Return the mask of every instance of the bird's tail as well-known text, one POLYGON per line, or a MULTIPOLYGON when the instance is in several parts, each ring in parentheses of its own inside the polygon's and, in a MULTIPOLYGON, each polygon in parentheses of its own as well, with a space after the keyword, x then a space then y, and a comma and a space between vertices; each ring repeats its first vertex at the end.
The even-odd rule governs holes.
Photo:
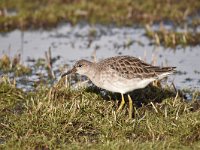
POLYGON ((176 67, 155 67, 154 69, 156 73, 157 74, 159 79, 161 79, 169 75, 170 74, 174 73, 176 71, 176 67))
POLYGON ((172 73, 176 71, 176 67, 155 67, 154 69, 157 74, 168 73, 166 72, 171 73, 172 73))

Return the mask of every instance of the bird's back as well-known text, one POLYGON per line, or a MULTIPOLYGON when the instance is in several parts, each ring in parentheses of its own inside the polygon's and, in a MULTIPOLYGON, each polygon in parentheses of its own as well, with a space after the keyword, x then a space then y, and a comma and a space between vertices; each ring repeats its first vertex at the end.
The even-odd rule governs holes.
POLYGON ((118 56, 114 57, 111 57, 103 60, 97 63, 98 68, 103 71, 109 69, 114 71, 120 76, 127 79, 139 78, 143 79, 144 78, 160 78, 161 76, 166 74, 167 75, 175 71, 175 67, 164 67, 154 66, 143 61, 135 57, 127 56, 118 56))

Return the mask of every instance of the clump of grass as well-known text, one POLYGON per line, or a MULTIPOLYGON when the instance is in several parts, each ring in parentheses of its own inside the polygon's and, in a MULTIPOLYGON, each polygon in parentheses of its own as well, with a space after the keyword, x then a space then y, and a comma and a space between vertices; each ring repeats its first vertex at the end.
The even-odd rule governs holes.
POLYGON ((157 31, 153 31, 148 24, 146 27, 146 36, 153 40, 155 44, 160 45, 162 44, 163 45, 166 47, 175 47, 179 45, 179 46, 183 46, 183 47, 188 45, 195 46, 199 44, 200 42, 200 33, 186 32, 180 32, 172 31, 161 28, 161 29, 157 31))
POLYGON ((12 86, 10 80, 5 77, 4 77, 0 79, 1 88, 0 89, 1 96, 0 99, 0 116, 3 117, 3 116, 8 114, 12 112, 12 113, 16 113, 21 112, 21 108, 24 106, 20 106, 20 103, 22 103, 23 99, 26 97, 24 92, 21 91, 23 90, 17 89, 16 89, 14 84, 12 82, 12 86))
MULTIPOLYGON (((167 95, 169 96, 159 96, 160 102, 153 102, 160 92, 156 92, 153 99, 153 92, 147 88, 137 93, 145 94, 147 100, 150 95, 152 102, 147 103, 138 108, 135 107, 135 117, 131 120, 127 120, 128 117, 126 109, 116 115, 116 101, 113 99, 106 99, 97 91, 85 89, 73 90, 69 88, 60 88, 59 84, 64 84, 62 82, 49 89, 44 86, 33 92, 25 93, 20 90, 15 88, 10 82, 2 81, 0 84, 0 98, 1 106, 0 113, 1 119, 0 128, 1 126, 0 134, 1 148, 26 149, 76 149, 121 149, 122 147, 126 149, 153 148, 159 149, 164 148, 197 148, 200 143, 199 131, 200 123, 199 109, 192 110, 195 100, 189 103, 185 102, 181 97, 167 94, 164 88, 162 95, 167 95), (20 106, 20 114, 15 111, 17 106, 20 106)), ((136 96, 134 99, 140 100, 136 96)))
POLYGON ((20 55, 17 55, 12 59, 6 55, 3 55, 0 59, 0 70, 4 72, 4 73, 13 72, 14 72, 15 76, 19 76, 26 75, 30 74, 32 72, 30 68, 25 66, 21 64, 20 63, 20 59, 21 59, 20 55))

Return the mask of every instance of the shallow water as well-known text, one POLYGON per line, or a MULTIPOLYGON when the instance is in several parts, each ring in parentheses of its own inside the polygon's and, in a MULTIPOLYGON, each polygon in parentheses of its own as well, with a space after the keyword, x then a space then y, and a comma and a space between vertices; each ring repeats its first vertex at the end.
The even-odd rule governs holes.
MULTIPOLYGON (((72 65, 74 61, 83 58, 92 60, 92 56, 96 56, 97 60, 118 55, 129 55, 138 57, 152 64, 153 59, 156 65, 171 66, 176 66, 178 73, 170 77, 170 82, 173 81, 178 88, 183 88, 200 89, 200 68, 199 64, 200 50, 200 46, 181 48, 181 47, 174 49, 157 46, 152 45, 152 41, 145 37, 145 30, 141 28, 129 27, 111 27, 98 25, 92 26, 85 24, 80 24, 72 27, 70 24, 65 24, 59 26, 56 28, 49 31, 41 30, 21 32, 19 29, 8 33, 0 33, 0 55, 7 54, 11 57, 18 53, 21 53, 23 63, 29 65, 28 59, 45 58, 44 52, 51 48, 52 56, 62 56, 53 66, 60 66, 64 64, 68 64, 72 65)), ((57 73, 55 77, 59 78, 59 73, 57 73)))

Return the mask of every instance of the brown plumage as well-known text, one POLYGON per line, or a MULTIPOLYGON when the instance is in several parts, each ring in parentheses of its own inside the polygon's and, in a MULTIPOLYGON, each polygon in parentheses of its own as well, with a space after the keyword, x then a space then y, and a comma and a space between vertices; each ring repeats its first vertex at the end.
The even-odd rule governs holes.
POLYGON ((147 78, 156 77, 163 73, 176 71, 175 70, 176 67, 164 67, 154 66, 143 61, 137 58, 128 56, 118 56, 116 57, 111 57, 103 60, 99 62, 98 63, 99 68, 104 69, 104 70, 107 68, 112 69, 117 71, 118 75, 123 77, 127 79, 139 78, 144 79, 142 78, 147 78))
MULTIPOLYGON (((118 112, 121 110, 124 105, 125 102, 123 94, 127 93, 136 89, 140 89, 145 87, 150 83, 158 79, 161 79, 167 76, 175 71, 175 67, 164 67, 154 66, 147 63, 137 58, 129 56, 117 56, 115 57, 111 57, 103 60, 97 63, 95 63, 85 60, 80 60, 76 62, 72 69, 62 75, 62 77, 69 74, 74 73, 78 73, 78 74, 87 76, 95 85, 101 88, 108 90, 108 91, 121 93, 122 97, 122 100, 119 107, 117 111, 118 112)), ((129 118, 132 118, 133 107, 132 106, 132 100, 130 96, 128 94, 129 104, 129 118)))

